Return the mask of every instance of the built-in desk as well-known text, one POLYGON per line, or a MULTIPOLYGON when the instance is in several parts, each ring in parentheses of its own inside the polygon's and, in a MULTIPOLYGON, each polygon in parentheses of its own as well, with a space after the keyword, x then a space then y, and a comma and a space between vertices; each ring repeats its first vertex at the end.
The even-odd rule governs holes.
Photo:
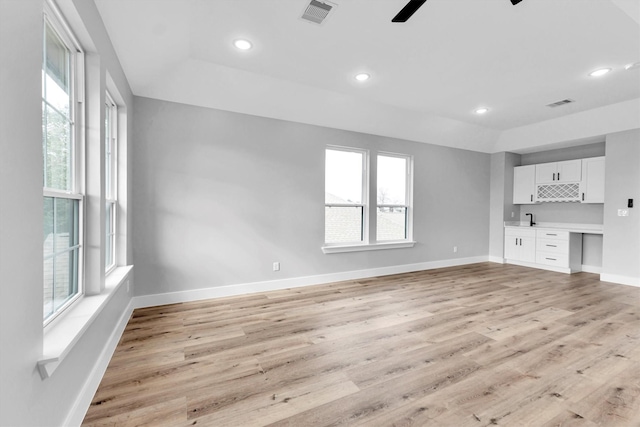
POLYGON ((514 264, 566 273, 574 273, 582 270, 582 234, 603 234, 603 226, 599 224, 540 223, 530 227, 528 222, 505 222, 504 258, 506 262, 514 264))

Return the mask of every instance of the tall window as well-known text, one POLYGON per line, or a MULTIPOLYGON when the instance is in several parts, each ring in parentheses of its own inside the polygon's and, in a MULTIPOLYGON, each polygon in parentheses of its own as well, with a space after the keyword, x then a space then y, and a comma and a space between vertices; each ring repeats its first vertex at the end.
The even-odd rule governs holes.
POLYGON ((326 151, 325 168, 325 248, 331 252, 340 252, 340 247, 361 250, 389 247, 390 243, 397 247, 413 246, 412 237, 411 204, 412 190, 412 157, 400 154, 380 153, 369 156, 369 151, 352 148, 336 147, 328 147, 326 151), (377 190, 377 201, 368 205, 367 200, 370 190, 369 182, 374 182, 377 190), (369 168, 369 161, 374 162, 374 168, 369 168), (383 242, 387 245, 375 245, 383 242))
POLYGON ((406 240, 409 235, 409 214, 410 181, 409 157, 387 154, 378 154, 377 161, 377 241, 406 240))
POLYGON ((82 237, 81 232, 82 201, 76 163, 78 159, 77 146, 77 80, 76 57, 80 54, 68 36, 50 14, 45 14, 44 26, 42 78, 43 162, 43 187, 44 205, 43 228, 44 289, 43 319, 46 324, 81 294, 82 237))
POLYGON ((106 204, 105 208, 106 212, 105 237, 105 264, 107 272, 115 267, 115 253, 117 202, 117 187, 116 182, 117 160, 117 107, 110 95, 106 93, 105 116, 105 192, 106 204))
POLYGON ((367 152, 362 150, 339 148, 327 148, 326 152, 325 167, 325 243, 329 244, 342 243, 361 243, 366 241, 366 196, 367 178, 366 174, 367 152))

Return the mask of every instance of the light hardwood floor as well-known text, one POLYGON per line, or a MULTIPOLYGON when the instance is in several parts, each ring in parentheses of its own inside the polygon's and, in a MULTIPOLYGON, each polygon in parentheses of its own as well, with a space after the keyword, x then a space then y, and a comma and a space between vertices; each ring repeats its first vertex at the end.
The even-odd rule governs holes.
POLYGON ((640 426, 640 288, 600 282, 597 275, 584 273, 568 275, 509 265, 486 263, 249 295, 140 309, 134 311, 84 420, 84 426, 122 425, 211 426, 492 426, 640 426))

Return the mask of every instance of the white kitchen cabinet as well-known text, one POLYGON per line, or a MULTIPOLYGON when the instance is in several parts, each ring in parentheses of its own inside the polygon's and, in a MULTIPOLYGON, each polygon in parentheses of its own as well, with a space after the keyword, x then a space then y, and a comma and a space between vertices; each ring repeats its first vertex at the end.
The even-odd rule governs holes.
POLYGON ((504 256, 506 262, 514 264, 566 273, 571 273, 581 271, 582 251, 582 233, 547 228, 541 229, 522 226, 505 226, 505 233, 504 256))
POLYGON ((539 164, 536 165, 536 184, 562 183, 573 182, 581 182, 582 168, 581 159, 573 160, 539 164))
POLYGON ((535 250, 536 240, 536 229, 518 228, 505 228, 505 236, 504 255, 507 260, 526 262, 535 262, 536 254, 535 250))
POLYGON ((536 165, 529 165, 527 166, 514 167, 514 177, 513 200, 513 204, 534 204, 535 184, 536 165))
POLYGON ((604 203, 605 157, 586 158, 582 160, 582 180, 580 185, 581 201, 583 203, 604 203))
POLYGON ((571 233, 566 231, 544 230, 537 230, 536 237, 536 253, 535 262, 554 270, 568 273, 581 271, 582 245, 582 234, 578 233, 571 233))

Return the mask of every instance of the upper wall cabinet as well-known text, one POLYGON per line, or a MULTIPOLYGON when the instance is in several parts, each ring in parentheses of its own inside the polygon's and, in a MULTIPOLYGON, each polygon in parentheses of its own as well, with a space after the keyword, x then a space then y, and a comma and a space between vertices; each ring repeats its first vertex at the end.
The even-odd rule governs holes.
POLYGON ((534 204, 535 202, 534 198, 535 190, 535 165, 530 165, 526 166, 514 167, 514 177, 513 200, 513 204, 534 204))
POLYGON ((536 184, 562 183, 573 182, 577 182, 581 181, 581 174, 582 172, 581 161, 580 159, 574 160, 540 164, 536 165, 536 184))
POLYGON ((582 203, 604 203, 605 161, 605 157, 595 157, 595 158, 582 159, 582 179, 580 187, 582 203))
POLYGON ((604 203, 605 156, 575 160, 524 166, 514 167, 514 181, 513 204, 531 204, 545 202, 570 202, 593 203, 604 203))

